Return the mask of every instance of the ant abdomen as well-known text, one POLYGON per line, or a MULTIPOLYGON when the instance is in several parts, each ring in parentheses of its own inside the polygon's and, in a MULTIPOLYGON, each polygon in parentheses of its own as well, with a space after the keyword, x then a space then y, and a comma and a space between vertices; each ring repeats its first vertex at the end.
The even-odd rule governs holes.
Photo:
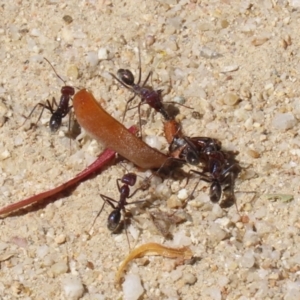
POLYGON ((107 221, 107 228, 111 231, 113 232, 117 230, 119 226, 121 218, 121 211, 118 209, 114 209, 109 215, 107 221))

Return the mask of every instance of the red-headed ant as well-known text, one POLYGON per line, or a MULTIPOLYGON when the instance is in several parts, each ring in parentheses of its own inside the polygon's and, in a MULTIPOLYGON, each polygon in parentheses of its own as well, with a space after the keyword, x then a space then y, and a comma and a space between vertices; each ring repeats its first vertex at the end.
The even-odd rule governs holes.
MULTIPOLYGON (((134 83, 135 78, 131 71, 127 69, 119 69, 117 72, 117 76, 111 73, 110 73, 113 78, 117 80, 120 84, 134 93, 134 95, 127 101, 122 121, 124 121, 127 111, 136 107, 128 108, 130 103, 133 101, 136 96, 139 96, 141 100, 137 106, 138 108, 139 119, 140 129, 141 125, 140 108, 142 104, 147 104, 151 107, 156 111, 162 114, 165 120, 169 120, 173 119, 166 110, 162 101, 162 90, 155 90, 151 87, 146 85, 150 77, 153 73, 153 71, 150 71, 144 82, 140 86, 141 80, 141 56, 139 50, 139 64, 138 71, 139 69, 138 82, 134 83)), ((166 103, 171 103, 180 105, 189 108, 191 108, 173 101, 169 102, 163 102, 166 103)))
POLYGON ((69 106, 69 102, 71 98, 75 93, 74 87, 66 85, 66 81, 61 78, 57 73, 55 69, 48 59, 43 58, 48 62, 58 78, 63 81, 65 85, 61 89, 61 95, 60 100, 58 105, 54 97, 52 99, 52 103, 47 99, 46 104, 40 103, 36 104, 30 113, 26 118, 22 126, 26 122, 28 118, 30 118, 33 113, 38 106, 41 106, 42 108, 40 115, 35 124, 37 124, 41 118, 44 110, 45 109, 50 110, 51 116, 49 123, 50 130, 55 133, 60 127, 62 122, 62 118, 64 118, 71 110, 72 106, 69 106), (55 109, 56 106, 56 111, 55 109))

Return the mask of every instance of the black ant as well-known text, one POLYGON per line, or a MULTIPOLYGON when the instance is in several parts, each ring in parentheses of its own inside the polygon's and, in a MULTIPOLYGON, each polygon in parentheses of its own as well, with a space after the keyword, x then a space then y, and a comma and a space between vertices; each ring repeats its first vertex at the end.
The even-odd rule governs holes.
POLYGON ((221 208, 226 208, 230 206, 235 203, 234 188, 234 181, 238 175, 241 170, 240 166, 236 162, 232 160, 222 151, 215 151, 208 154, 207 171, 205 172, 201 172, 194 170, 189 171, 191 172, 200 175, 200 179, 211 183, 210 190, 210 200, 214 203, 218 203, 220 200, 223 193, 224 198, 220 204, 221 208), (222 191, 222 185, 225 186, 222 191))
MULTIPOLYGON (((169 148, 171 156, 183 160, 192 165, 197 165, 201 162, 204 166, 204 172, 200 172, 195 170, 191 170, 190 173, 195 173, 199 175, 202 180, 211 183, 210 190, 210 200, 214 203, 219 202, 223 193, 225 199, 219 205, 224 208, 230 206, 235 202, 234 189, 234 181, 241 169, 237 162, 233 158, 234 153, 221 151, 221 142, 215 139, 207 137, 195 137, 191 138, 187 137, 177 137, 175 136, 169 148), (225 186, 222 192, 222 185, 226 185, 225 186)), ((189 198, 191 198, 198 184, 197 184, 189 198)))
MULTIPOLYGON (((164 107, 162 100, 162 90, 155 90, 151 87, 146 85, 150 77, 154 73, 151 70, 142 85, 140 85, 141 81, 141 71, 142 73, 141 64, 141 56, 139 50, 139 64, 138 71, 139 69, 138 82, 134 83, 135 78, 131 71, 127 69, 118 69, 116 77, 114 74, 110 73, 113 78, 117 80, 120 84, 134 93, 134 95, 127 101, 122 121, 124 122, 125 116, 128 110, 129 110, 128 106, 134 99, 138 95, 141 99, 138 105, 137 104, 138 110, 140 127, 141 129, 141 125, 140 108, 142 104, 147 104, 151 107, 156 111, 162 114, 165 120, 170 120, 174 119, 172 118, 164 107)), ((173 101, 169 102, 163 102, 168 103, 178 104, 188 108, 191 108, 173 101)), ((129 109, 132 109, 137 106, 133 107, 129 109)))
POLYGON ((172 142, 169 147, 169 151, 172 157, 184 160, 189 164, 194 165, 198 165, 202 161, 207 161, 209 155, 213 152, 221 150, 221 142, 215 139, 207 137, 192 137, 192 138, 184 136, 182 137, 175 136, 172 142))
POLYGON ((124 222, 125 218, 126 211, 125 206, 129 205, 134 204, 145 202, 145 200, 136 201, 129 203, 126 200, 132 197, 140 190, 145 190, 149 185, 144 185, 136 189, 131 195, 129 186, 134 186, 136 182, 137 176, 135 173, 126 173, 123 177, 116 180, 118 188, 120 195, 119 201, 113 199, 100 193, 101 197, 104 201, 103 205, 100 211, 97 215, 94 221, 92 227, 94 224, 96 219, 101 213, 104 207, 105 203, 107 203, 114 209, 109 215, 107 221, 107 225, 108 229, 114 233, 118 231, 120 227, 121 215, 122 210, 124 214, 124 222), (120 182, 124 184, 120 187, 120 182))
POLYGON ((61 95, 60 100, 58 105, 54 97, 52 98, 52 102, 48 101, 47 99, 46 104, 40 103, 36 104, 30 113, 26 118, 23 124, 22 125, 26 122, 28 118, 30 118, 33 113, 38 106, 41 106, 42 108, 40 115, 35 124, 37 124, 41 118, 44 110, 45 109, 49 110, 51 114, 51 117, 49 123, 50 130, 55 133, 60 127, 62 122, 62 118, 64 118, 70 111, 72 107, 73 106, 69 106, 69 102, 71 98, 75 93, 75 91, 74 87, 73 87, 66 85, 66 81, 61 78, 57 73, 55 69, 48 59, 44 58, 50 65, 57 77, 63 81, 65 85, 61 89, 61 95), (54 107, 58 107, 56 109, 56 111, 54 107))

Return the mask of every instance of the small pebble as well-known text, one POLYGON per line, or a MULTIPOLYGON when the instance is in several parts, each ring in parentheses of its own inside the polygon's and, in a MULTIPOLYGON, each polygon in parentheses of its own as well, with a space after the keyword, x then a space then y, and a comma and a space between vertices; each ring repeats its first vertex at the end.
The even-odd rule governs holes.
POLYGON ((233 105, 237 104, 240 98, 235 94, 233 93, 229 93, 225 94, 225 95, 223 99, 224 103, 227 105, 233 106, 233 105))
POLYGON ((168 208, 172 208, 171 209, 180 207, 181 205, 182 207, 182 202, 174 195, 173 195, 167 200, 167 204, 168 208))
POLYGON ((139 276, 135 274, 128 274, 125 276, 125 280, 123 284, 122 285, 124 296, 123 300, 135 300, 139 299, 142 294, 144 293, 144 289, 141 283, 141 280, 139 276))
POLYGON ((177 197, 178 197, 179 200, 186 200, 188 197, 189 196, 187 190, 185 189, 181 189, 178 193, 177 197))
POLYGON ((254 246, 258 244, 260 241, 260 239, 257 233, 251 230, 247 230, 245 234, 244 233, 243 242, 244 243, 246 247, 254 246))
POLYGON ((71 16, 67 15, 65 15, 64 17, 63 15, 63 19, 67 25, 68 24, 69 24, 73 22, 73 18, 71 16))
POLYGON ((65 261, 60 261, 52 265, 50 270, 51 270, 52 273, 55 277, 61 274, 67 273, 69 268, 68 267, 68 266, 65 261))
POLYGON ((49 251, 49 247, 46 245, 42 245, 41 247, 40 245, 36 251, 36 255, 40 258, 44 258, 47 255, 49 251))
POLYGON ((79 75, 79 73, 78 69, 76 65, 70 65, 67 70, 67 76, 73 80, 74 80, 78 79, 79 75))
POLYGON ((147 35, 146 38, 146 45, 149 46, 153 45, 155 41, 155 37, 152 35, 147 35))
POLYGON ((200 56, 204 57, 205 58, 217 58, 223 56, 219 53, 214 51, 209 48, 205 47, 202 47, 200 50, 200 56))
POLYGON ((275 129, 282 130, 287 130, 293 128, 296 124, 297 122, 293 114, 289 112, 287 113, 280 113, 276 114, 274 118, 273 117, 272 125, 275 129))
POLYGON ((175 96, 174 98, 174 102, 181 104, 184 104, 185 102, 185 98, 181 96, 175 96))
POLYGON ((195 119, 200 119, 201 118, 201 114, 199 112, 195 111, 192 112, 192 117, 195 119))
POLYGON ((226 73, 235 71, 239 69, 239 66, 237 65, 228 65, 230 66, 225 66, 219 71, 222 73, 226 73))
POLYGON ((250 157, 255 158, 259 158, 260 157, 260 153, 259 153, 256 151, 251 149, 247 149, 247 153, 250 157))
POLYGON ((66 239, 66 236, 63 234, 58 235, 60 236, 55 237, 55 241, 57 244, 61 244, 65 243, 66 239))
POLYGON ((252 250, 250 250, 246 252, 240 259, 240 263, 241 267, 248 268, 249 268, 253 267, 255 263, 255 259, 254 254, 252 250))
POLYGON ((92 51, 90 51, 89 53, 88 51, 86 58, 87 56, 87 61, 88 63, 91 67, 95 67, 97 65, 99 61, 98 54, 96 52, 92 51))
POLYGON ((101 60, 107 60, 108 58, 108 50, 105 48, 100 48, 98 51, 98 59, 101 60))
POLYGON ((183 280, 184 280, 186 284, 192 285, 195 284, 196 280, 197 282, 197 278, 194 274, 188 273, 189 274, 184 274, 183 276, 183 280))
POLYGON ((4 160, 10 157, 11 155, 9 151, 8 150, 4 150, 0 155, 0 160, 4 160))
POLYGON ((251 43, 253 44, 251 45, 258 46, 259 46, 263 44, 270 39, 266 37, 257 37, 253 39, 251 43))
POLYGON ((61 284, 62 282, 62 287, 65 293, 67 299, 76 300, 82 297, 85 289, 80 278, 71 275, 67 275, 69 276, 63 279, 62 278, 61 284))

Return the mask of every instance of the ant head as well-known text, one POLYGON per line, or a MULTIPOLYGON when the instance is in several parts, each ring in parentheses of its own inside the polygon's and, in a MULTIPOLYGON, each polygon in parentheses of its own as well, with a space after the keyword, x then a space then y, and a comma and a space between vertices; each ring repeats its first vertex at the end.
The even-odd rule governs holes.
POLYGON ((186 155, 186 159, 187 163, 191 164, 192 165, 198 165, 200 162, 199 156, 198 153, 197 153, 193 151, 188 151, 186 155))
POLYGON ((134 186, 136 182, 137 176, 135 173, 127 173, 121 178, 121 182, 130 186, 134 186))
POLYGON ((129 86, 132 86, 134 83, 134 77, 131 71, 127 69, 120 69, 117 71, 117 75, 121 81, 129 86))
POLYGON ((64 95, 73 96, 75 93, 75 89, 73 87, 69 86, 63 86, 61 89, 61 94, 64 95))

